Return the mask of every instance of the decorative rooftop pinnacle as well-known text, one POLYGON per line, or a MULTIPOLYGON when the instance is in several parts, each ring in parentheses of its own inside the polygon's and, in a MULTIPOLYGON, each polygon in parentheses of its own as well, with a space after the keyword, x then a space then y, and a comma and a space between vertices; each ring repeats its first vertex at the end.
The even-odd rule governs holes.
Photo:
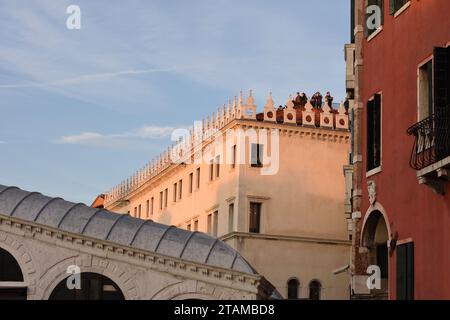
POLYGON ((288 101, 286 103, 286 107, 289 108, 294 108, 294 104, 293 102, 292 95, 289 95, 288 101))
POLYGON ((269 90, 269 95, 266 102, 265 108, 275 108, 275 104, 272 96, 272 92, 270 91, 269 90))
POLYGON ((246 105, 248 106, 252 106, 255 105, 255 101, 253 95, 253 90, 250 89, 249 91, 249 95, 246 101, 246 105))
POLYGON ((238 108, 242 108, 243 102, 243 92, 241 89, 238 102, 238 108))

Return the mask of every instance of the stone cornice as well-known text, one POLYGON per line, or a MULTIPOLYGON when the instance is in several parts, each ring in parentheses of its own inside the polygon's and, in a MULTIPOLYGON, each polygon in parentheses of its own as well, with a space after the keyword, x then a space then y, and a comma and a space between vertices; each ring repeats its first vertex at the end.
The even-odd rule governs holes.
POLYGON ((311 237, 288 236, 284 235, 260 234, 249 233, 239 232, 234 232, 220 237, 221 240, 226 242, 226 241, 239 238, 243 238, 256 239, 278 241, 303 242, 306 243, 315 243, 329 245, 336 245, 351 246, 352 242, 348 240, 311 237))

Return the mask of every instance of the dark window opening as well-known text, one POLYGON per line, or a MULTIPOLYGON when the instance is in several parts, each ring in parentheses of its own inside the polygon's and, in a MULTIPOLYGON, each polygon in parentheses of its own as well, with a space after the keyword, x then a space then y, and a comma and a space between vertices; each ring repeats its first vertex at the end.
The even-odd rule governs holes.
POLYGON ((397 246, 396 267, 397 279, 396 277, 397 289, 397 300, 414 300, 414 247, 413 242, 397 246))
POLYGON ((407 3, 411 0, 388 0, 390 1, 389 10, 390 15, 393 15, 399 10, 407 3))
POLYGON ((376 94, 373 100, 370 100, 367 104, 367 125, 366 129, 367 137, 367 171, 372 170, 381 166, 381 95, 376 94))
POLYGON ((316 280, 313 280, 309 285, 309 299, 312 300, 320 300, 321 296, 321 290, 322 286, 320 282, 316 280))
POLYGON ((18 263, 14 257, 8 252, 0 247, 0 282, 23 282, 24 280, 22 272, 20 267, 18 263))
POLYGON ((67 286, 67 278, 60 282, 53 291, 49 299, 52 300, 125 300, 123 293, 115 283, 110 279, 102 275, 94 273, 80 273, 81 281, 81 289, 69 289, 67 286))
POLYGON ((292 279, 290 280, 289 280, 287 285, 288 287, 288 299, 293 300, 299 299, 299 288, 300 284, 298 280, 296 279, 292 279))
POLYGON ((249 231, 251 233, 260 233, 260 229, 261 211, 262 204, 261 203, 251 202, 250 204, 249 231))
POLYGON ((197 168, 196 170, 197 176, 197 180, 196 184, 197 190, 200 188, 200 180, 201 182, 200 177, 200 168, 197 168))
POLYGON ((251 166, 254 167, 262 167, 263 165, 263 145, 261 144, 252 144, 251 147, 251 166))

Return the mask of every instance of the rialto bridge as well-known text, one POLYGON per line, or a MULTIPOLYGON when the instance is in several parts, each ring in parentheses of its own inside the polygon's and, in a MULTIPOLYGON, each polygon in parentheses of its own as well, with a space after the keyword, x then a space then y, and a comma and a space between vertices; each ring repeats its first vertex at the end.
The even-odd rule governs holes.
POLYGON ((89 207, 83 204, 72 203, 59 198, 51 198, 35 192, 28 192, 17 188, 0 185, 0 299, 153 299, 266 299, 277 295, 272 285, 260 275, 233 249, 219 240, 202 233, 185 231, 177 228, 89 207))

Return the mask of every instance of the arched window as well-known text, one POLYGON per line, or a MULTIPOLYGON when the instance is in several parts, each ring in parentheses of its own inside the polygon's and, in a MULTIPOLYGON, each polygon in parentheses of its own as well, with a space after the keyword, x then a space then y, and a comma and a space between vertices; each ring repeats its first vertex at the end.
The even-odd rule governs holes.
POLYGON ((287 285, 288 295, 287 293, 288 299, 294 300, 299 298, 299 289, 300 283, 297 278, 293 278, 288 281, 287 285))
POLYGON ((24 278, 20 267, 18 263, 14 257, 7 251, 1 248, 0 249, 0 300, 25 300, 27 296, 27 288, 24 282, 24 278), (3 286, 1 282, 6 282, 9 284, 7 286, 3 286))
POLYGON ((312 300, 320 300, 321 298, 321 291, 322 287, 321 283, 317 280, 314 280, 310 282, 309 287, 309 299, 312 300))
POLYGON ((69 289, 67 285, 67 278, 60 282, 53 291, 49 299, 52 300, 123 300, 125 299, 123 294, 119 287, 110 279, 102 275, 94 273, 80 273, 80 289, 69 289))
POLYGON ((22 272, 20 267, 18 263, 14 257, 8 252, 0 247, 0 282, 22 282, 24 281, 22 272))

